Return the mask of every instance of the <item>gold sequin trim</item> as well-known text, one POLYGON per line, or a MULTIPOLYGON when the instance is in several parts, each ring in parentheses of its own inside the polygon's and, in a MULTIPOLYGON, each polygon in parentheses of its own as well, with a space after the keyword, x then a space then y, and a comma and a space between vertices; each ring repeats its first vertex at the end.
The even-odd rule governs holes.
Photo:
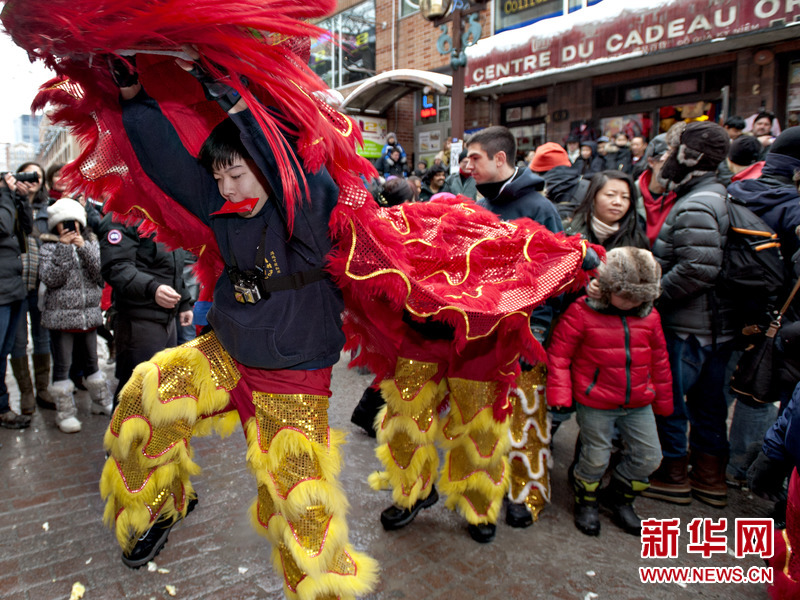
POLYGON ((296 521, 289 523, 293 535, 298 544, 302 547, 308 556, 315 557, 319 555, 322 551, 326 540, 331 518, 324 505, 312 505, 305 508, 306 512, 302 518, 296 521))
POLYGON ((330 568, 330 572, 344 576, 355 576, 357 573, 357 566, 354 560, 346 550, 342 549, 333 560, 330 568))
POLYGON ((122 390, 119 397, 119 405, 113 414, 110 427, 112 434, 118 437, 122 425, 128 418, 144 418, 149 424, 149 420, 143 416, 143 409, 141 400, 143 389, 143 379, 140 373, 134 373, 122 390))
POLYGON ((274 394, 258 392, 253 392, 253 397, 259 434, 259 445, 263 453, 267 452, 270 444, 275 435, 282 429, 287 428, 296 430, 306 436, 310 441, 327 446, 328 432, 327 412, 328 406, 328 397, 302 394, 274 394))
MULTIPOLYGON (((416 423, 418 430, 422 433, 427 433, 434 422, 437 407, 433 404, 428 404, 416 415, 409 417, 416 423)), ((392 411, 387 406, 387 412, 382 423, 382 428, 392 419, 398 417, 408 417, 397 411, 392 411)))
POLYGON ((230 355, 221 345, 213 332, 212 332, 196 338, 185 344, 185 347, 198 349, 206 358, 210 364, 211 377, 214 381, 217 388, 222 388, 228 391, 233 390, 236 386, 241 378, 241 374, 238 369, 235 362, 230 355))
POLYGON ((184 420, 180 420, 172 423, 170 425, 153 428, 151 424, 151 437, 142 451, 143 455, 149 458, 157 458, 165 453, 177 444, 183 441, 187 448, 194 429, 184 420))
POLYGON ((467 500, 475 512, 479 516, 487 516, 491 504, 491 500, 476 489, 468 489, 463 493, 463 497, 467 500))
POLYGON ((486 458, 490 458, 494 452, 498 442, 498 438, 496 433, 490 429, 474 432, 472 432, 469 436, 481 457, 486 458))
POLYGON ((258 491, 257 496, 258 500, 257 513, 259 521, 264 528, 268 528, 270 519, 277 513, 273 499, 266 486, 258 486, 258 491))
POLYGON ((397 362, 394 380, 403 400, 407 402, 415 399, 425 384, 435 376, 438 370, 438 365, 435 363, 426 362, 399 357, 397 362))
POLYGON ((502 480, 504 472, 504 465, 502 461, 497 461, 497 463, 484 468, 477 468, 469 459, 469 457, 464 448, 459 446, 450 451, 449 464, 449 477, 451 481, 461 481, 466 479, 474 473, 481 471, 487 474, 494 484, 499 484, 502 480))
POLYGON ((114 459, 119 473, 128 492, 131 493, 137 493, 142 490, 156 468, 146 469, 140 466, 138 457, 139 451, 138 445, 131 448, 127 459, 123 460, 114 459))
POLYGON ((458 410, 462 423, 467 424, 482 410, 493 405, 497 394, 497 382, 488 382, 468 380, 459 378, 448 378, 450 390, 451 405, 455 405, 458 410))
POLYGON ((278 546, 284 573, 284 577, 286 585, 292 592, 296 592, 298 585, 306 575, 299 567, 293 558, 289 549, 282 541, 278 546))
POLYGON ((396 464, 401 469, 406 469, 409 465, 415 453, 419 446, 405 431, 398 431, 388 443, 392 457, 396 464))
POLYGON ((277 490, 281 497, 285 499, 293 488, 302 481, 322 478, 321 467, 318 458, 306 453, 301 454, 290 454, 283 457, 276 473, 271 474, 277 490))
POLYGON ((165 364, 161 365, 156 363, 159 369, 159 384, 158 388, 159 400, 163 405, 176 399, 189 397, 197 400, 197 389, 192 380, 193 371, 192 364, 188 361, 178 359, 174 359, 165 364))
POLYGON ((156 518, 163 508, 164 503, 171 497, 176 511, 182 511, 184 502, 184 491, 182 483, 179 479, 175 479, 169 488, 162 488, 151 502, 146 501, 145 505, 150 513, 151 517, 151 521, 156 518))

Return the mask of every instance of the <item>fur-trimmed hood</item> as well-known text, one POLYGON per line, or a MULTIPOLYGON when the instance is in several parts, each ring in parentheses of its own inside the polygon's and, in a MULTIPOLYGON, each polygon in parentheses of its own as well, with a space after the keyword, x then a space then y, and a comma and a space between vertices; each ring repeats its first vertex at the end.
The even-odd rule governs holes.
POLYGON ((600 285, 602 295, 599 300, 588 300, 589 305, 598 310, 607 309, 610 305, 610 295, 616 294, 642 303, 637 312, 638 316, 645 316, 652 310, 653 304, 660 294, 661 268, 650 251, 633 247, 619 247, 608 251, 605 263, 602 263, 598 269, 597 280, 600 285))

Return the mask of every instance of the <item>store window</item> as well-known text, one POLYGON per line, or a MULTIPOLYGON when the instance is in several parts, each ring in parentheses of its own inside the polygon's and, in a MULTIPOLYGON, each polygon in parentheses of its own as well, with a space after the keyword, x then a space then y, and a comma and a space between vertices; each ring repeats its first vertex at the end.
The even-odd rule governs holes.
POLYGON ((419 11, 419 4, 418 0, 398 0, 400 4, 400 16, 403 17, 407 16, 419 11))
POLYGON ((598 3, 603 0, 496 0, 494 9, 495 21, 495 33, 525 26, 544 19, 561 16, 598 3))
POLYGON ((517 161, 522 161, 527 153, 547 141, 546 136, 546 119, 548 111, 548 106, 546 100, 534 100, 523 103, 503 105, 501 115, 501 123, 508 128, 515 137, 517 144, 517 161))
POLYGON ((433 94, 426 94, 418 93, 416 99, 416 110, 415 112, 417 125, 423 125, 450 122, 450 97, 433 94))
POLYGON ((603 135, 611 136, 620 131, 625 132, 629 138, 635 135, 643 135, 649 139, 668 130, 677 121, 718 120, 722 109, 722 89, 734 83, 734 69, 727 66, 718 66, 711 69, 674 75, 660 79, 652 79, 628 82, 595 88, 594 95, 595 114, 599 119, 600 130, 603 135))
POLYGON ((326 30, 327 34, 312 42, 310 62, 310 66, 329 87, 336 88, 363 80, 375 74, 375 0, 369 0, 318 23, 319 27, 326 30))
POLYGON ((800 125, 800 61, 792 61, 789 65, 787 92, 787 126, 796 126, 800 125))

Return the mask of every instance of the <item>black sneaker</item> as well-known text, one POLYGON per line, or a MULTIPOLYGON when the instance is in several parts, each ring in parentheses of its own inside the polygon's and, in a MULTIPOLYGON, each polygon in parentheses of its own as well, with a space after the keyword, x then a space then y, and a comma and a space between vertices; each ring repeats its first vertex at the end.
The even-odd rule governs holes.
POLYGON ((518 503, 508 502, 506 509, 506 523, 510 526, 516 528, 525 528, 531 526, 533 522, 533 518, 531 513, 527 506, 523 503, 518 503))
MULTIPOLYGON (((122 553, 122 562, 127 566, 133 569, 138 569, 154 559, 165 545, 167 541, 169 533, 172 528, 180 519, 173 521, 164 517, 164 519, 158 519, 154 525, 146 532, 139 539, 131 551, 128 554, 122 553)), ((187 515, 192 511, 197 504, 198 500, 194 498, 189 503, 187 507, 187 515)))
POLYGON ((380 517, 381 522, 385 530, 397 530, 407 525, 413 521, 419 511, 424 508, 428 508, 434 505, 439 499, 435 486, 432 486, 430 494, 426 498, 418 500, 411 509, 404 509, 393 505, 383 511, 380 517))
POLYGON ((479 543, 489 543, 495 538, 496 530, 496 525, 492 523, 487 523, 478 525, 468 524, 468 531, 473 540, 479 543))
POLYGON ((20 415, 10 410, 9 410, 4 413, 0 414, 0 426, 9 429, 21 429, 28 428, 31 423, 31 417, 28 415, 20 415))

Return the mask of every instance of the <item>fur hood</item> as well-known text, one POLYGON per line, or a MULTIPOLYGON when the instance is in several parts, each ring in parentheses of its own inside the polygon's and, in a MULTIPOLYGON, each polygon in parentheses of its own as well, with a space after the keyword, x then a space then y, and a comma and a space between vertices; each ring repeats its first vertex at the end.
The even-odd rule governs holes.
POLYGON ((602 297, 598 300, 590 300, 589 305, 600 311, 609 307, 611 294, 616 294, 643 303, 638 311, 638 316, 645 316, 652 310, 653 304, 660 294, 661 268, 650 251, 633 247, 619 247, 608 251, 605 263, 602 263, 598 269, 597 280, 600 285, 602 297))

